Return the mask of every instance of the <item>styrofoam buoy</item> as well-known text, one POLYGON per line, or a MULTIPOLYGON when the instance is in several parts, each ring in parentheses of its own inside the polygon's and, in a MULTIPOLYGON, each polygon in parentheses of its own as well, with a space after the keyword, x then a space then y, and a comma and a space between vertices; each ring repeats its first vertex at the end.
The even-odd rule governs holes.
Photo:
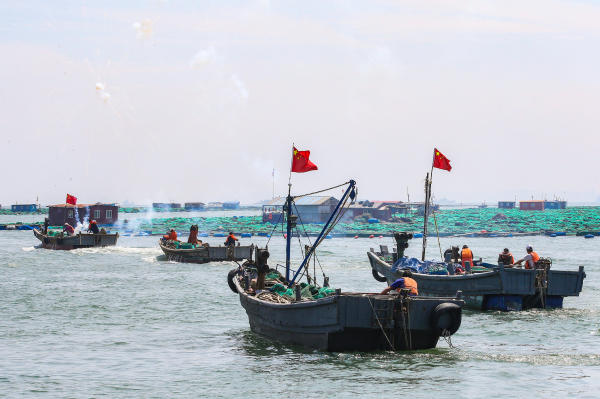
POLYGON ((584 236, 584 238, 589 239, 589 238, 593 238, 595 236, 592 234, 588 234, 584 236))
POLYGON ((554 234, 550 234, 550 237, 555 237, 558 235, 554 234))

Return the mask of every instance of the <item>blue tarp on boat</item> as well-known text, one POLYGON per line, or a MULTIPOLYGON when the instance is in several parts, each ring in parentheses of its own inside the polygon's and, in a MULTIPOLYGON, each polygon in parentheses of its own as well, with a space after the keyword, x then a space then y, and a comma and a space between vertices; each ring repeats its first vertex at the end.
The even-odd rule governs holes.
POLYGON ((396 272, 400 270, 410 270, 419 273, 428 274, 430 268, 441 268, 439 267, 446 268, 447 264, 443 262, 433 260, 429 261, 422 261, 416 258, 402 257, 397 260, 392 267, 392 272, 396 272))

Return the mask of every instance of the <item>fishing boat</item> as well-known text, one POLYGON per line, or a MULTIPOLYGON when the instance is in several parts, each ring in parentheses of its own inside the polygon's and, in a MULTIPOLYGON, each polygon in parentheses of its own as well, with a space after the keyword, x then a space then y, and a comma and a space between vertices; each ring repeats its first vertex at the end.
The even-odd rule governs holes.
POLYGON ((236 261, 244 261, 248 259, 252 259, 252 255, 254 250, 254 245, 246 246, 224 246, 212 247, 207 243, 198 245, 186 244, 178 245, 172 241, 166 241, 162 239, 159 242, 159 246, 164 253, 168 261, 172 261, 188 263, 196 263, 201 264, 211 262, 236 261))
POLYGON ((116 245, 119 235, 118 233, 110 234, 108 233, 104 234, 80 233, 70 236, 61 233, 54 235, 49 235, 47 227, 41 229, 35 228, 33 231, 36 238, 40 240, 43 248, 55 250, 71 250, 81 248, 99 247, 112 246, 116 245))
POLYGON ((324 276, 323 287, 317 284, 315 275, 310 275, 308 267, 310 259, 316 256, 315 250, 342 217, 345 211, 355 198, 355 182, 351 180, 343 196, 313 244, 306 247, 302 263, 295 271, 290 268, 290 246, 293 228, 299 233, 297 223, 302 223, 298 215, 292 213, 296 200, 303 196, 291 197, 291 187, 284 207, 287 229, 285 276, 268 266, 269 251, 268 246, 256 249, 254 258, 229 272, 228 281, 230 288, 238 294, 241 305, 246 311, 252 331, 269 339, 329 351, 417 350, 434 348, 441 337, 448 338, 460 328, 463 303, 460 292, 445 297, 429 298, 408 295, 408 290, 403 290, 399 293, 385 295, 361 292, 344 292, 340 289, 332 289, 329 285, 329 278, 324 276), (305 275, 307 283, 299 281, 305 275))
MULTIPOLYGON (((578 296, 582 289, 583 281, 586 276, 583 265, 576 271, 551 270, 552 260, 540 258, 533 269, 507 267, 501 262, 496 265, 484 264, 475 269, 467 261, 462 267, 465 273, 455 274, 459 249, 455 247, 455 254, 448 253, 444 262, 436 262, 432 264, 424 264, 425 268, 414 269, 407 265, 417 263, 418 259, 405 257, 404 252, 414 235, 404 232, 396 232, 394 236, 397 249, 390 254, 385 247, 378 253, 371 249, 368 255, 374 278, 379 281, 390 283, 401 277, 404 269, 409 268, 413 271, 412 278, 417 282, 419 295, 433 297, 444 297, 460 290, 467 306, 475 309, 486 310, 518 311, 534 308, 562 308, 564 296, 578 296)), ((427 222, 428 212, 425 213, 422 254, 421 262, 425 263, 425 253, 427 242, 427 222)), ((431 181, 428 175, 425 181, 426 208, 431 198, 431 181)))

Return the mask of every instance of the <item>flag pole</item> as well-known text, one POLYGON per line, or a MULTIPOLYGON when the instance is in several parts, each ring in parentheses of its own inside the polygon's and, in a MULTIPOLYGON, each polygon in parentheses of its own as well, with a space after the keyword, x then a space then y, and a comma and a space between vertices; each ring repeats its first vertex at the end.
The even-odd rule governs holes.
POLYGON ((288 195, 286 201, 287 206, 286 213, 286 219, 287 223, 286 228, 286 274, 286 282, 289 282, 290 274, 290 266, 291 234, 291 221, 290 221, 292 201, 291 192, 291 176, 294 156, 294 152, 295 144, 293 143, 292 153, 291 160, 289 177, 288 188, 288 195))
POLYGON ((427 228, 429 212, 429 206, 431 191, 431 182, 432 178, 433 168, 435 157, 435 149, 434 151, 432 162, 431 172, 427 176, 425 182, 425 192, 426 194, 424 208, 424 226, 423 233, 422 256, 422 261, 425 261, 425 254, 427 243, 427 228))

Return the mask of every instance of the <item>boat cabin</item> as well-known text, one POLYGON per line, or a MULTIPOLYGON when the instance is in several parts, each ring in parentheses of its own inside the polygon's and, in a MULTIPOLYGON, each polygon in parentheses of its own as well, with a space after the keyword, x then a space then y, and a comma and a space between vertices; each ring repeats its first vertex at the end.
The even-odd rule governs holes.
POLYGON ((98 203, 94 204, 79 204, 75 205, 69 204, 61 204, 49 206, 49 222, 50 226, 62 226, 65 222, 75 227, 78 223, 82 223, 86 217, 90 221, 95 219, 98 225, 109 224, 115 224, 118 220, 118 214, 119 206, 116 204, 109 204, 98 203))

